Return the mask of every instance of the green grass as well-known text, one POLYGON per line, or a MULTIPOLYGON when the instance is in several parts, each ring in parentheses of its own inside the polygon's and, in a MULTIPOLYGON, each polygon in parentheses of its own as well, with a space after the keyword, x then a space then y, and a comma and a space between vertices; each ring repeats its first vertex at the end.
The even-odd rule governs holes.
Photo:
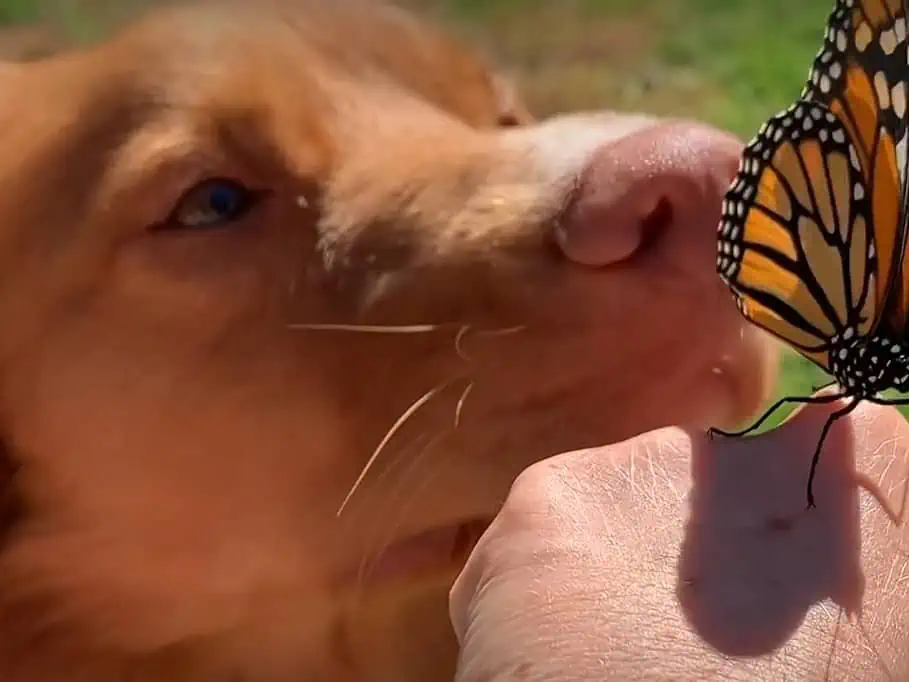
POLYGON ((704 113, 706 117, 741 134, 749 134, 769 115, 791 102, 798 94, 807 75, 809 66, 821 42, 825 21, 833 3, 829 0, 762 0, 755 2, 728 0, 691 0, 678 4, 673 22, 679 30, 667 29, 660 47, 660 55, 667 63, 688 67, 709 79, 720 94, 704 113))
POLYGON ((535 92, 541 79, 558 80, 563 75, 586 70, 590 80, 577 85, 586 91, 559 101, 541 102, 545 110, 557 110, 579 99, 596 106, 595 95, 605 96, 598 104, 697 116, 748 137, 768 116, 788 104, 798 94, 813 57, 821 43, 825 21, 834 3, 830 0, 563 0, 559 4, 546 0, 411 0, 410 4, 439 6, 447 16, 488 36, 493 50, 510 63, 530 62, 526 78, 535 92), (576 47, 574 59, 564 60, 564 52, 576 47), (552 61, 558 62, 558 72, 547 67, 552 61))
POLYGON ((0 3, 0 22, 5 23, 20 23, 33 20, 38 14, 38 6, 36 0, 3 0, 0 3))
MULTIPOLYGON (((768 116, 789 104, 797 96, 819 44, 834 0, 398 0, 439 16, 483 45, 504 64, 509 65, 534 109, 543 114, 573 109, 607 107, 698 118, 749 137, 768 116)), ((39 15, 67 26, 72 34, 83 35, 102 20, 84 8, 135 6, 140 0, 0 0, 0 21, 25 21, 39 15)), ((789 353, 783 359, 779 392, 788 395, 810 395, 813 386, 827 382, 827 376, 807 362, 789 353)))

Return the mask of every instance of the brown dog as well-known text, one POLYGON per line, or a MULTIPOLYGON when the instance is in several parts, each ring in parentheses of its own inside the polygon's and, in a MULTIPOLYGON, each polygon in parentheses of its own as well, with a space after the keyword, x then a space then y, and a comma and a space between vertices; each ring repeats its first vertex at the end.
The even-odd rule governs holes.
POLYGON ((753 412, 767 390, 764 346, 744 330, 713 265, 719 199, 737 162, 738 143, 709 127, 613 114, 578 115, 533 126, 513 95, 477 58, 401 11, 357 1, 254 1, 161 11, 99 46, 0 71, 0 425, 5 455, 5 534, 0 560, 0 680, 7 682, 313 682, 450 680, 455 653, 446 608, 447 589, 475 538, 527 464, 557 452, 617 441, 664 424, 728 425, 753 412))

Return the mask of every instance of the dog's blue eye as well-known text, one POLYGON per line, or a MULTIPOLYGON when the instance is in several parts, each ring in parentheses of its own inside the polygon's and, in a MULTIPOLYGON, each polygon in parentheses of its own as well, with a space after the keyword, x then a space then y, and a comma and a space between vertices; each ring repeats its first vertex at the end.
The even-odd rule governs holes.
POLYGON ((173 228, 210 228, 226 226, 241 218, 253 204, 255 199, 254 193, 239 183, 228 179, 210 179, 197 185, 184 195, 178 203, 169 222, 173 228))

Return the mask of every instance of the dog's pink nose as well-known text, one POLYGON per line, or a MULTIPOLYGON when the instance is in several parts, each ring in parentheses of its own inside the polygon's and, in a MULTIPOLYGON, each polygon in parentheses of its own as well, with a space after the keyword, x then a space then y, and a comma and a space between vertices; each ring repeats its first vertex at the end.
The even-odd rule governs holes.
POLYGON ((699 259, 714 256, 713 240, 723 197, 738 165, 742 145, 730 135, 704 125, 684 123, 666 123, 647 127, 605 144, 594 152, 580 177, 569 205, 557 227, 556 240, 565 255, 574 262, 588 266, 604 266, 627 259, 650 241, 668 233, 699 244, 699 259))

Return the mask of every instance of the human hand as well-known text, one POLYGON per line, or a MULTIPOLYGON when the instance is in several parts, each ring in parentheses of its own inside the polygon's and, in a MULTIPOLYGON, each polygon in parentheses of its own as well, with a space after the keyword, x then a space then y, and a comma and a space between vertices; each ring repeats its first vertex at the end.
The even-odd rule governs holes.
POLYGON ((815 485, 817 509, 805 510, 804 489, 808 467, 823 421, 838 404, 807 407, 774 432, 743 440, 713 439, 676 429, 661 430, 609 447, 561 455, 530 468, 517 480, 501 513, 479 543, 451 593, 451 616, 462 648, 457 681, 653 679, 814 679, 901 680, 909 676, 909 533, 903 520, 909 478, 909 424, 893 409, 864 405, 835 425, 826 442, 815 485))

